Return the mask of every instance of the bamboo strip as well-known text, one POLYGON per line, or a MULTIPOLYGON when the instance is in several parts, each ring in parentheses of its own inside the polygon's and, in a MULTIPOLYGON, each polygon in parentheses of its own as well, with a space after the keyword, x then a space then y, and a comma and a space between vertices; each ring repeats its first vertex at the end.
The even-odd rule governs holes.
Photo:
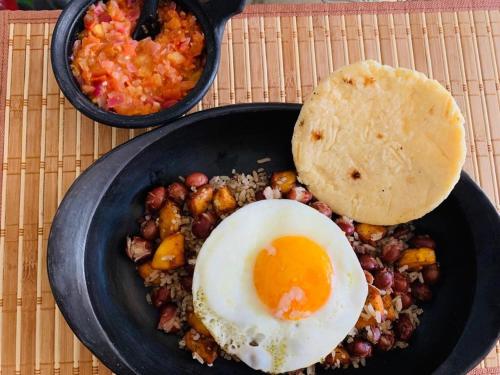
POLYGON ((359 31, 357 25, 357 19, 355 15, 345 15, 345 37, 347 41, 347 50, 349 55, 349 59, 350 63, 353 63, 361 60, 361 55, 359 39, 359 31))
POLYGON ((280 93, 280 98, 282 102, 286 102, 285 79, 284 73, 283 52, 283 46, 281 37, 282 33, 281 28, 281 17, 276 17, 277 38, 278 48, 279 70, 280 93))
POLYGON ((438 25, 440 32, 440 40, 442 53, 444 61, 445 84, 446 89, 450 91, 451 93, 451 86, 449 68, 448 57, 447 59, 446 48, 445 39, 443 29, 442 15, 440 11, 438 14, 438 25))
POLYGON ((328 64, 328 68, 329 72, 333 72, 334 71, 333 60, 332 52, 330 24, 329 16, 327 13, 325 16, 324 14, 325 30, 325 35, 327 47, 328 64))
POLYGON ((41 118, 40 135, 40 151, 39 174, 38 202, 37 259, 36 303, 35 328, 35 374, 38 375, 41 371, 41 332, 42 326, 41 319, 42 297, 42 288, 43 256, 44 214, 45 175, 45 155, 46 133, 47 111, 47 86, 48 64, 48 43, 49 45, 48 34, 49 28, 48 23, 44 23, 43 48, 42 96, 41 118))
POLYGON ((229 51, 232 62, 233 84, 235 94, 231 104, 243 102, 247 102, 248 81, 247 77, 246 56, 245 58, 246 51, 244 37, 245 30, 244 23, 245 19, 234 19, 231 23, 231 44, 231 48, 229 51))
POLYGON ((312 72, 312 77, 314 86, 317 86, 318 82, 317 65, 316 59, 315 42, 313 23, 313 21, 312 16, 308 16, 308 35, 310 51, 311 64, 312 72))
POLYGON ((99 362, 95 356, 93 354, 92 357, 92 375, 98 375, 99 373, 99 362))
MULTIPOLYGON (((112 148, 114 148, 116 147, 117 139, 117 130, 114 126, 111 130, 112 131, 111 138, 111 142, 112 148)), ((78 134, 77 139, 78 141, 80 138, 78 134)), ((77 132, 78 130, 78 122, 77 123, 77 132)), ((147 128, 148 132, 151 128, 147 128)), ((77 145, 78 147, 79 143, 79 141, 77 145)), ((80 112, 79 115, 81 115, 80 112)), ((78 117, 77 120, 78 121, 78 117)))
POLYGON ((389 31, 391 42, 391 50, 394 63, 394 66, 398 67, 399 65, 399 61, 398 57, 396 40, 395 33, 394 18, 393 14, 389 14, 389 31))
POLYGON ((392 18, 387 17, 389 36, 391 54, 395 54, 396 58, 392 64, 399 67, 408 67, 411 53, 407 48, 404 26, 404 15, 398 14, 394 14, 392 18), (391 46, 394 42, 395 46, 391 46))
MULTIPOLYGON (((99 142, 98 133, 99 135, 99 125, 95 120, 93 123, 94 127, 93 128, 94 143, 93 150, 93 159, 95 162, 98 158, 99 142)), ((130 140, 133 136, 134 135, 130 133, 133 132, 133 129, 129 129, 129 138, 130 140)))
POLYGON ((424 38, 425 53, 426 63, 427 65, 428 77, 432 79, 434 78, 433 73, 433 71, 431 59, 431 52, 430 52, 428 36, 427 29, 427 24, 426 17, 424 12, 421 13, 421 14, 423 26, 422 25, 422 30, 424 38))
POLYGON ((293 50, 295 62, 295 74, 296 90, 296 94, 298 102, 302 102, 303 98, 302 93, 301 74, 300 63, 300 55, 298 42, 297 27, 297 17, 293 15, 292 20, 292 30, 293 50))
POLYGON ((379 43, 380 51, 380 63, 392 65, 393 63, 390 35, 389 34, 389 20, 387 15, 383 15, 375 14, 375 23, 377 32, 376 36, 379 43))
POLYGON ((362 52, 365 59, 373 60, 377 60, 377 53, 376 38, 374 32, 373 15, 361 15, 358 21, 361 29, 357 32, 362 36, 363 44, 362 52))
POLYGON ((229 51, 228 32, 230 26, 226 25, 226 29, 223 36, 221 43, 221 56, 219 69, 217 77, 217 92, 219 105, 223 105, 230 104, 230 83, 229 56, 229 51))
POLYGON ((313 47, 310 52, 314 54, 311 58, 315 61, 311 63, 316 67, 316 78, 313 77, 312 86, 312 91, 318 82, 322 80, 330 74, 330 69, 328 53, 328 46, 325 16, 311 16, 311 32, 313 47))
POLYGON ((248 18, 244 18, 243 21, 244 30, 243 33, 244 49, 245 75, 246 97, 246 102, 252 102, 252 79, 250 63, 250 52, 249 39, 248 22, 248 18))
POLYGON ((265 34, 261 38, 261 42, 264 41, 263 52, 263 58, 265 55, 265 63, 262 68, 263 72, 262 78, 264 81, 264 76, 267 77, 267 82, 264 82, 263 86, 264 90, 267 86, 268 97, 267 101, 273 102, 277 102, 281 101, 281 97, 280 92, 281 88, 280 77, 280 73, 279 48, 278 40, 277 36, 278 32, 276 23, 274 18, 263 17, 259 17, 261 31, 265 34))
POLYGON ((470 152, 472 159, 473 174, 473 178, 481 185, 481 176, 479 170, 477 156, 476 152, 474 130, 472 124, 471 107, 468 92, 468 88, 462 47, 459 24, 458 23, 458 16, 456 12, 453 15, 455 35, 458 51, 462 83, 463 92, 466 109, 466 128, 468 131, 468 137, 470 152))
POLYGON ((361 14, 358 14, 357 17, 357 31, 359 46, 361 55, 361 59, 364 60, 366 59, 365 56, 364 33, 363 35, 362 21, 361 14))
POLYGON ((268 69, 267 58, 266 43, 265 24, 264 17, 260 16, 259 19, 259 28, 260 46, 262 58, 263 76, 263 97, 265 102, 269 102, 269 92, 268 69))
POLYGON ((230 18, 227 23, 226 28, 226 32, 228 40, 229 62, 229 66, 230 88, 229 92, 230 98, 230 103, 235 105, 236 96, 235 91, 234 56, 233 49, 233 41, 232 22, 230 18))
POLYGON ((31 26, 29 22, 26 27, 24 80, 23 95, 22 118, 21 143, 20 189, 19 194, 18 242, 17 257, 17 274, 16 307, 16 323, 15 346, 15 367, 16 375, 21 373, 21 324, 23 275, 23 271, 24 233, 25 196, 26 164, 26 138, 27 128, 28 106, 28 91, 30 75, 30 48, 31 26))
POLYGON ((376 40, 377 52, 378 61, 382 63, 381 46, 380 35, 379 31, 378 22, 378 17, 375 13, 373 16, 374 22, 374 32, 376 40))
POLYGON ((6 95, 4 126, 4 138, 3 159, 2 172, 3 176, 2 181, 2 202, 0 210, 1 217, 0 224, 0 336, 2 340, 0 340, 0 372, 3 367, 3 324, 4 300, 4 289, 3 284, 4 270, 5 248, 6 226, 6 211, 7 189, 7 179, 9 148, 9 141, 11 96, 12 68, 13 45, 14 31, 14 24, 9 25, 7 72, 6 95))
POLYGON ((410 14, 406 13, 405 16, 406 35, 407 35, 408 48, 410 52, 410 57, 411 69, 415 69, 415 61, 413 53, 413 46, 411 33, 411 29, 409 15, 410 14))
POLYGON ((349 61, 349 51, 347 37, 345 16, 343 14, 341 17, 341 33, 343 46, 344 56, 344 62, 347 66, 350 62, 349 61))

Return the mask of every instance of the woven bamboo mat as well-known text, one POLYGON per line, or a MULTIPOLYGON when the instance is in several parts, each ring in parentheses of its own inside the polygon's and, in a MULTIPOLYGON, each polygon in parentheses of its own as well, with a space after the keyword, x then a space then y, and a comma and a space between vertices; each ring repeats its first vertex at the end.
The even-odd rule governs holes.
MULTIPOLYGON (((500 139, 500 8, 498 0, 468 1, 439 0, 425 2, 368 4, 290 5, 249 6, 244 15, 229 21, 223 41, 221 67, 215 83, 196 110, 234 103, 272 101, 301 102, 322 77, 342 65, 362 59, 371 58, 393 65, 414 68, 440 81, 456 98, 466 118, 468 154, 465 168, 487 193, 495 206, 499 209, 500 139)), ((110 373, 73 335, 55 305, 50 290, 45 266, 46 246, 52 217, 65 192, 76 177, 96 159, 117 145, 141 133, 141 131, 112 129, 95 123, 77 113, 59 91, 50 67, 50 38, 58 12, 0 12, 0 157, 4 157, 1 166, 0 259, 0 367, 2 374, 106 374, 110 373)), ((500 374, 500 344, 473 371, 477 374, 500 374)))

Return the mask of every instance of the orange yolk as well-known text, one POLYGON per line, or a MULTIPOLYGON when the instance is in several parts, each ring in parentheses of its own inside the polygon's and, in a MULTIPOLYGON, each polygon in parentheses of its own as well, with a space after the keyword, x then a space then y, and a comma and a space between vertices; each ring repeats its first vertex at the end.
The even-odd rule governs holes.
POLYGON ((271 311, 275 317, 287 320, 298 320, 307 317, 322 307, 330 297, 332 286, 331 282, 333 271, 331 262, 325 249, 313 241, 303 236, 284 236, 276 239, 258 253, 253 272, 254 284, 259 298, 271 311))

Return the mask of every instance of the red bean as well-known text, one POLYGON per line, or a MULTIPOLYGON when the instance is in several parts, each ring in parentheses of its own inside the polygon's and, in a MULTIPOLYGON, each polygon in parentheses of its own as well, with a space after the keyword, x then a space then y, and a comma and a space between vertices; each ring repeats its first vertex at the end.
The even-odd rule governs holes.
POLYGON ((155 222, 156 221, 151 219, 144 221, 141 225, 141 236, 147 240, 152 241, 156 239, 159 235, 159 229, 155 222))
POLYGON ((359 256, 359 261, 361 266, 363 270, 366 270, 371 272, 376 270, 380 267, 378 263, 374 257, 367 254, 363 254, 359 256))
POLYGON ((429 285, 433 285, 435 284, 439 281, 440 275, 440 270, 438 265, 436 264, 432 264, 434 265, 430 265, 423 268, 422 273, 425 283, 429 285))
POLYGON ((392 272, 386 269, 382 269, 375 274, 374 279, 374 284, 377 288, 382 289, 387 289, 391 287, 392 287, 393 281, 393 276, 392 272))
POLYGON ((331 209, 326 203, 318 201, 315 202, 311 204, 311 208, 312 207, 319 211, 321 213, 330 218, 331 218, 332 214, 333 213, 331 209))
POLYGON ((164 187, 160 186, 155 188, 148 192, 145 203, 147 212, 148 211, 155 211, 159 210, 162 206, 166 199, 166 190, 164 187))
POLYGON ((417 248, 424 247, 435 249, 436 247, 436 243, 430 236, 426 235, 417 235, 412 238, 409 241, 411 245, 417 248))
POLYGON ((168 333, 172 332, 176 332, 180 330, 181 326, 180 320, 177 314, 177 308, 175 304, 169 303, 162 308, 159 322, 157 328, 164 331, 168 333))
POLYGON ((337 220, 336 223, 340 228, 346 235, 350 236, 354 234, 355 228, 353 224, 342 220, 340 219, 341 220, 337 220))
POLYGON ((391 264, 395 262, 399 258, 404 247, 404 245, 402 241, 398 240, 391 240, 383 246, 382 251, 381 257, 383 261, 384 261, 391 264))
POLYGON ((166 303, 171 301, 171 294, 170 289, 166 286, 162 286, 162 287, 155 289, 151 294, 151 300, 154 307, 159 308, 162 306, 166 303))
POLYGON ((377 349, 381 350, 382 351, 388 351, 393 347, 395 340, 394 334, 392 332, 389 332, 382 334, 379 340, 376 345, 377 349))
POLYGON ((364 340, 360 338, 355 338, 352 342, 348 344, 348 350, 351 355, 358 357, 370 357, 372 354, 372 346, 369 342, 364 340))
POLYGON ((216 220, 216 215, 212 212, 208 211, 203 213, 202 213, 197 217, 193 220, 191 229, 193 234, 198 238, 203 239, 208 237, 215 226, 216 220))
POLYGON ((209 180, 207 176, 204 174, 200 172, 194 172, 186 177, 185 179, 185 183, 188 187, 192 188, 196 188, 201 186, 207 184, 209 180))
POLYGON ((182 204, 185 200, 188 194, 188 190, 185 185, 179 182, 174 182, 167 187, 168 197, 176 203, 178 204, 182 204))
POLYGON ((303 187, 299 186, 295 186, 287 193, 286 198, 293 200, 295 200, 305 204, 309 202, 312 198, 312 193, 311 193, 303 187))
POLYGON ((406 314, 400 314, 399 317, 398 321, 396 322, 395 329, 397 335, 400 340, 405 341, 409 341, 413 334, 415 328, 408 315, 406 314))
POLYGON ((431 300, 432 298, 432 292, 429 287, 425 284, 422 284, 418 282, 416 282, 412 284, 411 289, 412 294, 416 299, 421 301, 423 302, 427 302, 431 300))
POLYGON ((409 308, 410 306, 414 304, 414 301, 412 296, 408 293, 398 293, 399 297, 400 296, 402 304, 402 308, 405 309, 409 308))
POLYGON ((393 285, 392 287, 395 292, 406 292, 408 289, 409 284, 406 276, 398 272, 397 271, 394 275, 393 285))
POLYGON ((138 236, 135 236, 131 238, 127 238, 126 251, 129 258, 136 263, 148 257, 152 254, 152 246, 150 242, 138 236))

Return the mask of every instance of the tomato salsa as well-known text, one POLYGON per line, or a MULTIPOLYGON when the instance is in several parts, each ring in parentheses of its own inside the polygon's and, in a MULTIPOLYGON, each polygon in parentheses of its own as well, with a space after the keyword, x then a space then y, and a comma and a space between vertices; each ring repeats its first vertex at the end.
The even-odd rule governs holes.
POLYGON ((142 0, 110 0, 106 3, 99 2, 89 8, 84 18, 84 28, 74 45, 71 65, 73 73, 83 91, 98 107, 125 115, 143 115, 156 112, 173 105, 185 97, 198 81, 204 67, 204 35, 194 15, 181 10, 174 2, 168 1, 161 2, 158 12, 162 28, 154 40, 148 37, 140 41, 133 40, 131 36, 140 13, 142 0))

